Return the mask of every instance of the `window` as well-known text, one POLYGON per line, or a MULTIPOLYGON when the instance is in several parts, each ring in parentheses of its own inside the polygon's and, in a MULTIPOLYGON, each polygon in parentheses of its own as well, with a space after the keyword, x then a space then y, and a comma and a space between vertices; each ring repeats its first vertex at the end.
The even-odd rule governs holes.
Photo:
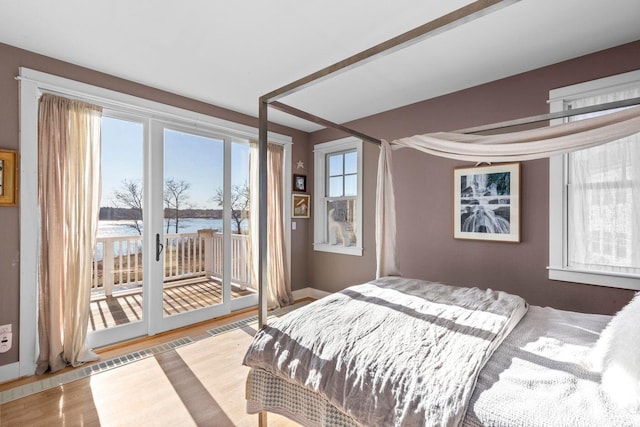
POLYGON ((315 226, 314 231, 314 250, 362 256, 362 250, 362 141, 351 137, 316 145, 314 150, 315 166, 315 189, 316 201, 314 209, 315 226))
MULTIPOLYGON (((550 160, 550 260, 549 279, 640 290, 640 180, 640 133, 608 144, 555 157, 550 160)), ((564 109, 585 107, 640 96, 640 71, 638 71, 551 91, 551 111, 557 111, 564 109)), ((588 117, 584 115, 571 118, 577 120, 588 117)))

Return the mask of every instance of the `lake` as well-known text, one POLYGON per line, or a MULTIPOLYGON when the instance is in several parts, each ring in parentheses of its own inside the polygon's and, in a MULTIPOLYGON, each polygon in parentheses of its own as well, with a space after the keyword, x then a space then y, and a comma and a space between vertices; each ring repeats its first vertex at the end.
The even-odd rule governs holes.
MULTIPOLYGON (((127 220, 99 220, 98 237, 131 236, 138 235, 138 231, 129 225, 133 223, 127 220)), ((222 230, 223 226, 223 219, 199 218, 180 218, 179 233, 194 233, 202 229, 215 229, 222 230)), ((248 228, 248 223, 245 219, 242 224, 242 229, 245 230, 248 228)), ((172 224, 170 228, 170 234, 174 233, 175 228, 172 224)), ((235 230, 234 226, 231 228, 235 230)))

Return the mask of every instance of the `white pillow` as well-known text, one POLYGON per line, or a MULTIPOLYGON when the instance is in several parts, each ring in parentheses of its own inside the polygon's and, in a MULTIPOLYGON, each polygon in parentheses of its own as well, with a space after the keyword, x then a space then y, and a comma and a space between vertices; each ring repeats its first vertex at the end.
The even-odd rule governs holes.
POLYGON ((627 305, 614 316, 602 332, 594 350, 602 356, 602 371, 601 386, 604 391, 614 403, 628 410, 635 411, 640 411, 640 291, 627 305))

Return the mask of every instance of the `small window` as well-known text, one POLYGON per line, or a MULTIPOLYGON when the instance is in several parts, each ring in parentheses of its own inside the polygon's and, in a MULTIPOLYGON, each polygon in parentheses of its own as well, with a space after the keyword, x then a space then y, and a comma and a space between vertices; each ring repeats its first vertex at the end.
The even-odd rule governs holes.
POLYGON ((315 220, 314 237, 314 250, 332 252, 343 254, 362 255, 361 223, 362 219, 361 208, 362 187, 361 183, 362 169, 362 141, 352 138, 338 140, 316 145, 314 150, 315 162, 315 193, 316 201, 314 211, 315 220))

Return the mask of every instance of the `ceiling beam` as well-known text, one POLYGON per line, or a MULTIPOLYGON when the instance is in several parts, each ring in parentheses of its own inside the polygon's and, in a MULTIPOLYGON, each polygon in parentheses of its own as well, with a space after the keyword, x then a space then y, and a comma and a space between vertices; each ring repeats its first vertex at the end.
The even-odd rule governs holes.
POLYGON ((273 101, 268 105, 273 108, 314 123, 339 130, 370 142, 380 144, 380 140, 345 126, 330 121, 282 103, 277 101, 273 101))
POLYGON ((261 101, 269 103, 298 91, 306 87, 345 71, 364 64, 383 55, 387 55, 428 38, 457 27, 521 0, 478 0, 440 17, 352 56, 288 84, 261 97, 261 101))

